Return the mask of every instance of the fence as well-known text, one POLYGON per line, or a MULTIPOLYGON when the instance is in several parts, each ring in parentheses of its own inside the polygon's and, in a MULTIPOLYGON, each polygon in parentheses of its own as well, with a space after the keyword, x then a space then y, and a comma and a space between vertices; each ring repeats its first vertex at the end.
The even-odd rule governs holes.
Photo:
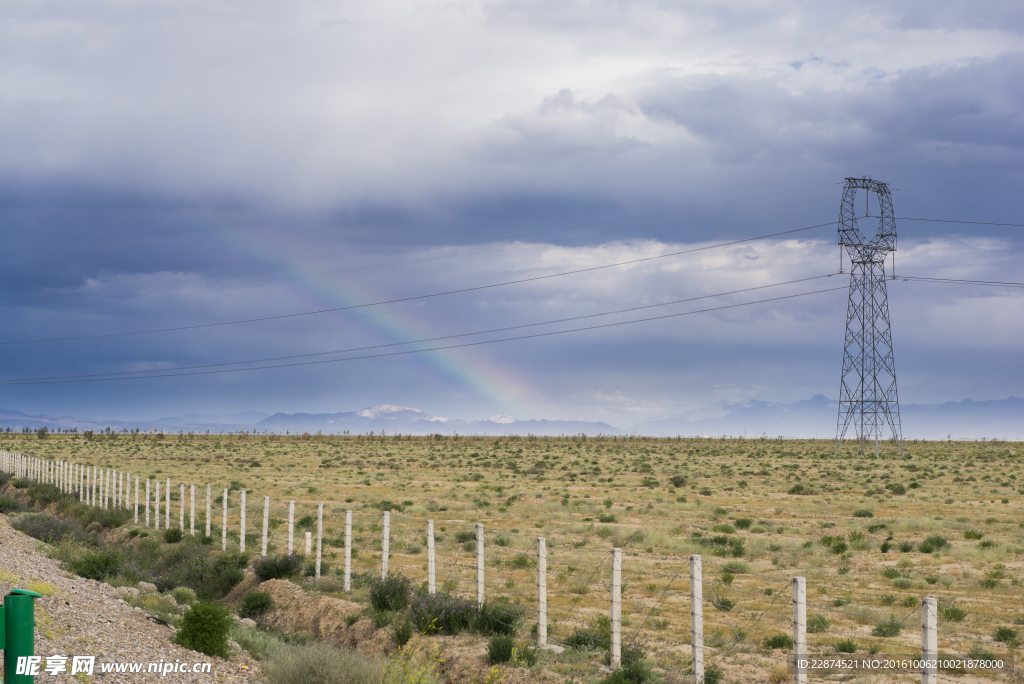
POLYGON ((313 556, 310 573, 317 581, 330 575, 346 591, 370 578, 399 573, 422 585, 429 595, 442 590, 487 607, 493 618, 547 648, 553 635, 568 645, 602 647, 608 666, 630 665, 643 655, 670 673, 683 673, 696 684, 719 682, 724 673, 730 681, 807 682, 809 678, 870 673, 920 678, 923 684, 1007 675, 1018 681, 1021 673, 1015 667, 1020 621, 964 609, 935 597, 897 599, 844 585, 841 576, 827 584, 809 585, 805 578, 756 570, 707 539, 709 554, 666 561, 653 554, 586 548, 569 541, 555 546, 544 536, 528 536, 515 529, 489 534, 483 523, 446 526, 394 510, 369 512, 326 507, 322 502, 306 507, 266 496, 252 504, 245 490, 216 489, 211 485, 177 483, 176 502, 171 479, 143 481, 129 473, 0 452, 0 469, 26 480, 51 484, 91 506, 129 509, 136 523, 159 530, 175 523, 185 533, 211 536, 219 531, 222 550, 258 547, 261 555, 296 552, 296 533, 302 533, 302 555, 313 556), (259 530, 247 528, 252 505, 258 508, 259 530), (976 634, 958 633, 956 626, 969 617, 976 634), (873 606, 880 604, 890 610, 885 620, 873 606))

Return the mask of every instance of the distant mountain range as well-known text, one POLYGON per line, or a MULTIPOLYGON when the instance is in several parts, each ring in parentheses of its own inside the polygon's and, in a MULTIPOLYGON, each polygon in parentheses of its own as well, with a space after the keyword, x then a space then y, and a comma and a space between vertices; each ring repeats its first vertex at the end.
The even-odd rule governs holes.
POLYGON ((425 435, 429 434, 526 435, 550 436, 584 434, 622 435, 625 431, 602 422, 551 420, 518 420, 509 416, 497 415, 483 421, 437 418, 417 408, 389 405, 379 405, 351 412, 310 414, 306 413, 269 415, 254 411, 229 414, 185 414, 146 421, 96 421, 69 416, 29 415, 19 411, 0 410, 0 428, 37 430, 42 427, 101 431, 109 427, 114 430, 133 429, 170 432, 223 432, 250 431, 278 433, 368 434, 373 433, 425 435))
MULTIPOLYGON (((249 431, 279 433, 369 434, 427 434, 528 435, 549 436, 587 434, 591 436, 634 434, 656 436, 742 436, 835 437, 838 402, 818 394, 810 399, 784 403, 757 401, 719 404, 705 409, 639 423, 627 431, 602 422, 555 420, 521 420, 500 414, 481 421, 439 418, 413 407, 380 405, 349 412, 335 413, 267 414, 255 411, 225 414, 185 414, 146 421, 100 421, 67 416, 29 415, 19 411, 0 409, 0 429, 74 428, 101 431, 105 429, 176 432, 224 432, 249 431)), ((1024 399, 1011 396, 1005 400, 948 402, 941 404, 901 404, 902 429, 906 439, 983 438, 1024 439, 1024 399)))
MULTIPOLYGON (((707 435, 790 436, 831 438, 835 436, 839 401, 816 395, 810 399, 787 403, 774 403, 759 401, 722 404, 702 410, 639 423, 635 429, 639 434, 667 436, 703 434, 707 435)), ((905 439, 983 438, 1024 439, 1024 399, 1011 396, 1004 400, 976 401, 970 399, 939 404, 900 404, 902 431, 905 439)), ((854 434, 851 426, 848 436, 854 434)))

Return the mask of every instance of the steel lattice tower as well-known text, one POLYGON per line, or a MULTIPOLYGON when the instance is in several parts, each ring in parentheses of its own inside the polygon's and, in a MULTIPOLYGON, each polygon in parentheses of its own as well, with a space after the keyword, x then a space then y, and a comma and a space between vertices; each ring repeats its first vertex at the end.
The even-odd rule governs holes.
POLYGON ((841 250, 845 245, 851 260, 851 274, 839 403, 835 454, 837 454, 849 427, 853 424, 859 444, 859 451, 863 455, 866 442, 873 441, 877 459, 883 426, 887 423, 902 456, 903 447, 885 276, 885 258, 896 249, 896 232, 890 193, 887 184, 865 178, 847 178, 844 187, 838 231, 841 250), (878 231, 869 242, 860 231, 854 205, 858 190, 865 192, 865 218, 878 218, 878 231), (869 217, 867 208, 872 192, 877 197, 878 217, 869 217))

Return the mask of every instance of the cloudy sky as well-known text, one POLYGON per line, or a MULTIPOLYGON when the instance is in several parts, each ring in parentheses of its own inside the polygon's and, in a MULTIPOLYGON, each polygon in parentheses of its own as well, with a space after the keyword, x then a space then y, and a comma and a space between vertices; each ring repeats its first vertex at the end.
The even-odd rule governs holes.
MULTIPOLYGON (((14 2, 0 4, 0 219, 4 243, 0 290, 2 379, 75 379, 3 385, 0 408, 104 418, 142 419, 188 412, 337 412, 383 403, 410 405, 440 416, 603 420, 619 427, 729 401, 789 401, 838 392, 846 298, 835 229, 844 177, 867 176, 890 182, 897 217, 1024 225, 1024 4, 1008 1, 806 2, 447 1, 443 2, 81 2, 14 2), (694 312, 734 304, 743 306, 568 333, 418 353, 394 354, 694 312), (687 299, 816 277, 812 280, 693 301, 687 299), (128 380, 80 382, 110 372, 128 380)), ((1024 293, 1017 289, 899 281, 888 283, 902 402, 1001 398, 1024 393, 1024 293)), ((896 275, 1021 282, 1024 227, 900 220, 896 275)))

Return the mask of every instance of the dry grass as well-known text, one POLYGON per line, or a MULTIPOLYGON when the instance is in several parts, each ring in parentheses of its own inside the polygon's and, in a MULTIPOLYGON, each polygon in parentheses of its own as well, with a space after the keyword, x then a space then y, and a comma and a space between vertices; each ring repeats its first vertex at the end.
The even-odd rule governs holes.
MULTIPOLYGON (((1022 498, 1021 444, 910 442, 903 460, 889 446, 878 461, 847 447, 833 460, 831 442, 694 439, 383 438, 234 436, 51 438, 45 441, 7 439, 0 448, 50 458, 63 458, 174 481, 172 523, 178 518, 177 483, 198 484, 197 530, 205 526, 205 484, 248 490, 249 550, 258 550, 263 495, 271 496, 271 553, 285 551, 288 498, 296 500, 296 520, 315 515, 316 502, 325 501, 325 561, 331 573, 340 567, 344 510, 354 510, 354 572, 373 574, 380 564, 380 502, 392 502, 390 569, 424 581, 426 519, 436 521, 438 581, 471 595, 474 584, 473 544, 455 538, 481 521, 487 534, 487 595, 509 595, 532 607, 535 568, 515 559, 521 553, 532 560, 538 535, 547 537, 549 619, 556 642, 591 617, 607 612, 610 548, 623 547, 624 637, 643 634, 660 667, 686 669, 689 636, 688 555, 703 555, 706 588, 734 604, 727 611, 706 606, 706 631, 723 645, 708 658, 738 678, 746 668, 778 667, 782 651, 767 651, 761 646, 764 637, 789 631, 791 577, 806 576, 810 610, 830 618, 830 634, 811 634, 811 650, 827 654, 841 638, 853 640, 859 654, 919 652, 917 605, 926 594, 970 611, 966 619, 943 628, 989 641, 996 626, 1024 616, 1022 498), (718 535, 743 541, 740 558, 751 566, 727 585, 721 583, 722 566, 733 558, 707 541, 718 535), (892 615, 906 621, 898 638, 871 638, 872 627, 892 615), (933 534, 946 538, 948 545, 932 553, 921 553, 916 546, 933 534), (721 533, 711 528, 750 518, 750 528, 721 533), (897 566, 906 577, 883 578, 882 569, 897 566), (824 545, 821 537, 839 538, 847 548, 824 545), (981 540, 964 538, 965 529, 983 532, 981 540), (674 475, 687 477, 685 486, 671 487, 674 475), (854 517, 858 510, 869 510, 874 517, 854 517), (500 533, 508 544, 494 543, 500 533)), ((228 545, 238 544, 238 492, 232 490, 228 545)), ((965 644, 940 635, 939 649, 955 654, 965 644)), ((213 503, 213 543, 220 544, 220 504, 213 503)), ((316 526, 296 529, 295 543, 300 552, 303 532, 316 526)), ((984 646, 1000 655, 1009 652, 999 644, 984 646)))

